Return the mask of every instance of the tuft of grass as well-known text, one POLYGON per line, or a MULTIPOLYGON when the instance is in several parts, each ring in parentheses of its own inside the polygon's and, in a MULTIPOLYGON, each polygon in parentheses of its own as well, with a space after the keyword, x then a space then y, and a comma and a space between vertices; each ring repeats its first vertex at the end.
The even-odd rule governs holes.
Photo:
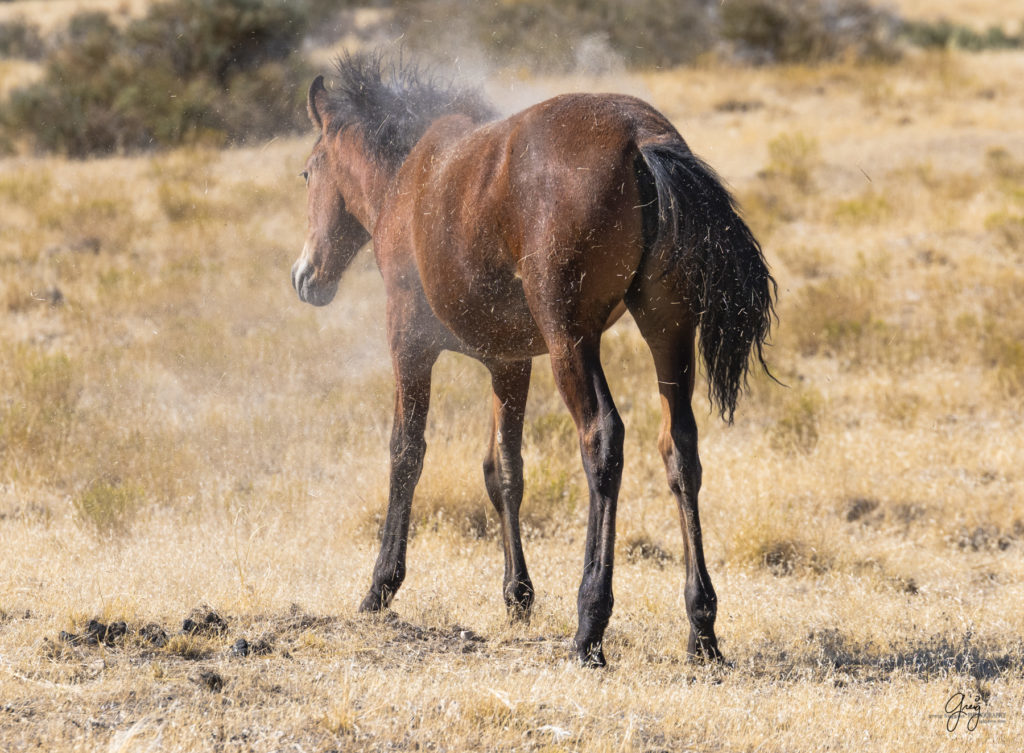
POLYGON ((861 364, 887 333, 887 327, 876 315, 878 283, 864 275, 828 279, 807 285, 794 297, 787 313, 787 336, 794 338, 798 352, 803 356, 828 355, 854 365, 861 364))
POLYGON ((190 661, 199 661, 209 658, 214 652, 215 648, 214 641, 207 637, 192 633, 179 633, 168 638, 167 642, 161 650, 165 654, 178 657, 190 661))
POLYGON ((1008 211, 1000 211, 988 215, 985 220, 985 228, 994 235, 1000 247, 1012 253, 1019 255, 1024 255, 1024 214, 1008 211))
POLYGON ((31 211, 39 210, 41 201, 47 198, 53 189, 53 182, 52 173, 44 167, 22 168, 10 169, 6 168, 0 175, 0 201, 26 208, 31 211))
POLYGON ((473 728, 490 728, 496 725, 500 728, 514 723, 514 707, 511 702, 491 691, 466 700, 465 704, 462 710, 462 717, 465 723, 473 728))
POLYGON ((1006 181, 1019 189, 1024 181, 1024 161, 1015 159, 1005 147, 998 146, 988 149, 985 156, 986 168, 1001 181, 1006 181))
POLYGON ((757 551, 757 563, 773 575, 781 577, 799 574, 820 574, 831 569, 831 560, 808 543, 798 539, 782 539, 763 542, 757 551))
POLYGON ((344 697, 333 702, 320 718, 319 723, 323 729, 336 738, 344 738, 353 736, 357 731, 358 712, 350 698, 344 697))
POLYGON ((998 387, 1005 395, 1015 397, 1024 395, 1024 343, 1012 332, 1007 332, 1001 322, 989 322, 982 347, 982 356, 987 364, 992 368, 992 375, 998 387))
POLYGON ((33 468, 43 473, 60 455, 73 428, 82 387, 79 374, 73 362, 66 354, 59 352, 51 354, 30 346, 20 345, 2 350, 4 369, 0 377, 4 398, 0 405, 0 446, 11 459, 11 470, 33 468))
POLYGON ((882 222, 888 219, 893 213, 893 209, 887 197, 883 194, 872 189, 855 198, 842 200, 835 205, 833 212, 833 217, 835 221, 855 227, 862 225, 882 222))
POLYGON ((574 446, 576 440, 577 432, 571 417, 566 410, 556 410, 551 412, 546 412, 532 418, 528 416, 524 426, 524 442, 528 442, 542 452, 574 446))
POLYGON ((637 531, 625 537, 622 543, 622 549, 627 562, 633 563, 644 562, 650 562, 661 568, 676 561, 675 555, 645 531, 637 531))
POLYGON ((585 505, 585 485, 581 471, 573 464, 579 457, 574 454, 561 461, 538 459, 527 463, 524 471, 525 481, 524 502, 521 511, 521 521, 525 535, 541 536, 554 534, 565 526, 575 524, 578 513, 585 505))
POLYGON ((100 479, 91 483, 74 498, 73 504, 78 519, 102 536, 125 535, 144 501, 144 492, 138 485, 116 479, 100 479))
POLYGON ((802 386, 790 390, 775 409, 775 420, 769 431, 770 446, 777 451, 789 454, 794 453, 806 454, 813 451, 819 440, 820 415, 824 404, 823 396, 815 388, 802 386))
MULTIPOLYGON (((426 532, 435 533, 442 530, 452 530, 462 537, 472 540, 496 538, 501 527, 491 504, 484 494, 473 495, 464 493, 440 494, 435 489, 426 488, 418 490, 414 500, 410 528, 410 538, 426 532)), ((383 525, 383 509, 378 514, 380 527, 383 525)), ((382 528, 378 528, 378 541, 382 532, 382 528)))
POLYGON ((787 132, 777 136, 768 142, 769 160, 765 172, 768 176, 781 178, 802 191, 811 190, 814 184, 814 174, 821 162, 819 145, 816 139, 801 132, 787 132))
POLYGON ((973 328, 973 333, 980 341, 980 355, 983 365, 989 369, 992 379, 1003 396, 1018 397, 1024 394, 1024 274, 1002 274, 1000 278, 991 280, 983 300, 986 311, 983 321, 973 328))
POLYGON ((904 428, 909 428, 913 426, 925 408, 924 401, 921 396, 916 394, 887 391, 879 395, 880 412, 884 420, 888 422, 904 428))
POLYGON ((219 158, 218 152, 208 148, 186 148, 155 157, 150 162, 150 174, 158 181, 157 198, 160 208, 166 217, 173 222, 183 223, 187 222, 198 223, 208 220, 215 216, 231 215, 230 207, 216 205, 210 198, 211 189, 215 189, 217 184, 215 169, 219 158))
POLYGON ((826 252, 816 246, 790 245, 782 243, 775 247, 775 252, 786 266, 790 270, 801 277, 808 279, 817 279, 827 276, 833 266, 833 261, 826 252))
POLYGON ((749 568, 766 571, 776 577, 790 576, 799 577, 816 576, 841 567, 842 552, 836 550, 828 535, 828 529, 822 526, 820 513, 809 519, 804 501, 793 498, 779 503, 769 511, 761 511, 756 517, 738 520, 730 532, 731 544, 729 550, 730 561, 749 568))

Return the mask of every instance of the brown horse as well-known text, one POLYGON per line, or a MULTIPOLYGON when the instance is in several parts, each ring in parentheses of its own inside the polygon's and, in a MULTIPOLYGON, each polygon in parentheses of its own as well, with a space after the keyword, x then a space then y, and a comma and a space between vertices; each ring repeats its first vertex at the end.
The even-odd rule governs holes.
POLYGON ((753 355, 763 368, 762 348, 772 324, 775 287, 757 242, 737 213, 734 201, 710 168, 695 156, 667 119, 640 99, 619 95, 572 94, 556 97, 499 121, 478 96, 421 77, 410 66, 386 68, 379 55, 346 56, 337 63, 338 86, 330 92, 318 76, 308 92, 308 113, 319 135, 303 173, 308 185, 308 231, 302 254, 292 269, 292 282, 301 300, 320 306, 330 303, 348 263, 369 238, 387 290, 387 329, 396 383, 388 507, 380 552, 361 612, 387 608, 404 579, 411 500, 423 463, 432 366, 443 349, 466 354, 483 362, 492 375, 492 435, 483 466, 486 489, 501 521, 505 561, 503 596, 512 619, 528 619, 534 596, 520 539, 519 510, 523 494, 522 433, 532 358, 547 352, 559 391, 575 423, 591 498, 574 649, 584 664, 603 665, 602 639, 611 614, 616 507, 623 462, 623 429, 598 358, 602 333, 628 308, 653 354, 663 410, 659 447, 678 506, 686 553, 685 597, 690 627, 688 650, 692 656, 721 659, 714 630, 716 597, 705 565, 697 503, 701 472, 691 398, 696 374, 695 337, 698 329, 710 394, 724 419, 730 422, 753 355))

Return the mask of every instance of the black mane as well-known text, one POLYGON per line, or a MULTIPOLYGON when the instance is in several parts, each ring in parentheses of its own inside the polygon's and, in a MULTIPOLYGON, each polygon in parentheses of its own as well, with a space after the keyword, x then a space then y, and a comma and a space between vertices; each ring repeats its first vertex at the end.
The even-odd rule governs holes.
POLYGON ((392 166, 400 165, 432 122, 445 115, 464 114, 476 122, 483 122, 494 118, 497 114, 477 91, 460 88, 449 81, 442 81, 413 64, 402 62, 386 63, 381 52, 346 54, 336 60, 337 88, 328 91, 326 114, 330 116, 330 132, 335 133, 350 127, 360 130, 368 148, 377 159, 392 166))

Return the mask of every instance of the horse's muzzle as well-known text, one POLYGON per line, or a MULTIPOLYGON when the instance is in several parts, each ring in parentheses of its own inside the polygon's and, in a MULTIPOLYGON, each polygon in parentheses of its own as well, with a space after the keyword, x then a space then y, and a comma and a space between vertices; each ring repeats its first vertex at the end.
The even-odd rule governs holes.
POLYGON ((333 300, 337 291, 337 281, 329 285, 318 285, 315 279, 316 273, 315 268, 303 259, 300 258, 292 267, 291 274, 293 286, 301 301, 317 306, 325 306, 333 300))

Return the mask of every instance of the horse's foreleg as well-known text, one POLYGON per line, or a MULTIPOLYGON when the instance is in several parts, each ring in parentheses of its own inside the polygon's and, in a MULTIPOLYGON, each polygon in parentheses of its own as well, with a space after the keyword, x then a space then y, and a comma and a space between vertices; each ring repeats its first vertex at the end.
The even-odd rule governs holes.
POLYGON ((391 465, 388 509, 383 527, 381 549, 374 568, 372 586, 359 607, 362 612, 378 611, 388 606, 404 579, 411 506, 414 490, 421 473, 426 446, 424 435, 430 395, 430 374, 438 353, 417 353, 415 357, 405 354, 396 354, 394 358, 396 383, 394 419, 390 447, 391 465))
POLYGON ((582 581, 578 593, 578 629, 573 643, 580 661, 593 666, 603 666, 605 662, 602 646, 603 635, 611 615, 613 604, 612 586, 616 507, 622 471, 624 428, 613 402, 599 359, 599 335, 551 345, 551 361, 556 383, 577 427, 582 458, 589 488, 590 504, 582 581))
POLYGON ((488 364, 492 377, 492 428, 490 445, 483 464, 485 482, 489 497, 501 520, 505 566, 503 582, 503 596, 510 618, 514 621, 528 621, 534 597, 533 585, 528 574, 521 541, 519 511, 523 495, 523 467, 521 451, 523 424, 531 371, 531 360, 488 364))

